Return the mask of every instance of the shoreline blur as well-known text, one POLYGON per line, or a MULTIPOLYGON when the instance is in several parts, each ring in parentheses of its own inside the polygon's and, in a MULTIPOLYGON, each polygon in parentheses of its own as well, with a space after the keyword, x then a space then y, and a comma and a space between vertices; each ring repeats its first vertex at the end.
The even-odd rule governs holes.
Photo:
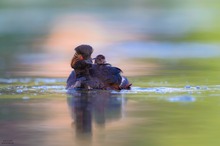
POLYGON ((52 3, 48 0, 44 1, 37 1, 32 0, 28 1, 13 2, 6 0, 0 1, 0 43, 0 77, 26 76, 49 77, 67 77, 71 70, 70 65, 70 61, 74 53, 72 49, 81 44, 88 44, 94 47, 94 51, 93 56, 103 54, 107 57, 107 61, 114 66, 121 68, 126 76, 144 76, 155 74, 155 71, 165 67, 157 62, 166 58, 176 59, 193 58, 215 58, 220 56, 219 42, 220 35, 218 18, 220 3, 212 3, 206 0, 198 4, 195 0, 182 2, 175 0, 169 0, 165 3, 164 1, 160 0, 153 1, 149 0, 131 1, 127 2, 123 1, 117 1, 105 2, 98 0, 92 2, 80 2, 67 0, 61 4, 58 0, 52 3), (153 59, 159 60, 155 62, 143 62, 137 60, 144 59, 153 59))

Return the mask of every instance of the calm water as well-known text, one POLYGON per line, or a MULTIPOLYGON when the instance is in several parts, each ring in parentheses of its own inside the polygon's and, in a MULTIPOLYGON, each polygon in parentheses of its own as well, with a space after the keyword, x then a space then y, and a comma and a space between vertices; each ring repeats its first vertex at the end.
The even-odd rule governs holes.
POLYGON ((40 0, 16 1, 0 0, 0 121, 0 144, 4 145, 27 146, 109 146, 213 146, 219 146, 220 128, 220 84, 220 75, 219 10, 220 3, 206 0, 200 3, 195 0, 185 1, 140 0, 122 1, 107 1, 95 0, 90 2, 66 0, 52 3, 48 0, 40 0), (73 48, 83 43, 91 44, 94 49, 93 57, 101 53, 106 56, 107 62, 122 69, 123 75, 128 76, 133 84, 132 91, 65 91, 65 81, 71 70, 69 63, 74 53, 73 48))
POLYGON ((28 78, 23 78, 5 79, 1 78, 0 99, 0 126, 1 124, 0 139, 2 144, 9 143, 20 146, 38 145, 47 146, 65 145, 68 146, 91 145, 96 146, 109 145, 135 145, 168 146, 172 145, 185 146, 205 146, 210 145, 214 146, 219 144, 220 127, 219 126, 220 118, 219 114, 220 106, 220 85, 200 86, 192 86, 188 85, 181 87, 134 87, 129 91, 74 91, 76 90, 66 91, 64 85, 53 85, 63 83, 66 79, 28 78))

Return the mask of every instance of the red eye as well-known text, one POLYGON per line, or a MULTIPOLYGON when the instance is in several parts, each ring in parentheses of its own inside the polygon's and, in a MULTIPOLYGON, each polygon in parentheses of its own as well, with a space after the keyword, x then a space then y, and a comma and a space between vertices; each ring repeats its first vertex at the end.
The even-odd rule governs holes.
POLYGON ((83 57, 81 56, 80 55, 79 60, 83 60, 83 57))

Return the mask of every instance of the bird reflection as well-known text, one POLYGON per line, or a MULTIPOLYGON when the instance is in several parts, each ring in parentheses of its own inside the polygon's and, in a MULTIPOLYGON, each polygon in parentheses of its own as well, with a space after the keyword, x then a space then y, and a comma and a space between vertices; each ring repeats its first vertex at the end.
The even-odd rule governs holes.
POLYGON ((92 131, 93 127, 92 126, 92 122, 95 122, 95 124, 101 127, 105 127, 106 123, 110 121, 119 120, 123 115, 123 109, 125 101, 125 100, 120 93, 116 94, 111 93, 111 91, 95 90, 97 91, 91 90, 87 91, 83 90, 72 90, 68 92, 68 96, 67 100, 71 115, 73 122, 72 120, 72 125, 76 132, 76 135, 87 134, 88 136, 88 134, 92 135, 92 131))

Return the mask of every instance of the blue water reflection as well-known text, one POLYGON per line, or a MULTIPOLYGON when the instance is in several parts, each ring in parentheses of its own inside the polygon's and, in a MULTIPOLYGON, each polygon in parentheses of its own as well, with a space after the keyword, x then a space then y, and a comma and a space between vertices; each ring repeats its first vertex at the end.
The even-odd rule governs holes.
POLYGON ((195 98, 189 95, 183 95, 181 96, 177 96, 168 98, 168 101, 171 102, 194 102, 197 100, 195 98))

